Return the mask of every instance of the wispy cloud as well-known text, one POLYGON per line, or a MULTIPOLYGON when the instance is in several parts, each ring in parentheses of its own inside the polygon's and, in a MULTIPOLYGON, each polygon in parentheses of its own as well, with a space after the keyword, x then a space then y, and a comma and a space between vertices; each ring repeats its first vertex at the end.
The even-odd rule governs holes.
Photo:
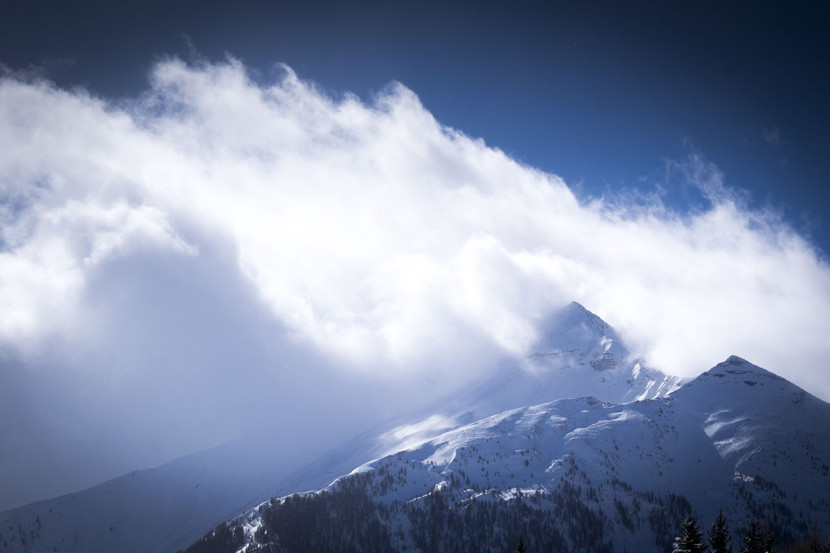
MULTIPOLYGON (((525 355, 549 311, 575 298, 608 320, 657 367, 692 376, 735 352, 830 397, 830 377, 820 369, 828 355, 830 271, 816 251, 773 212, 754 210, 725 184, 724 176, 698 152, 671 164, 671 171, 701 191, 711 205, 694 213, 677 213, 668 207, 603 200, 580 202, 561 179, 515 162, 503 153, 437 122, 409 89, 393 83, 368 104, 349 94, 333 99, 286 68, 276 83, 255 82, 239 61, 191 66, 173 58, 155 66, 148 91, 134 100, 105 100, 77 90, 60 90, 46 82, 5 76, 0 85, 0 313, 0 343, 8 358, 52 360, 79 381, 117 389, 124 380, 146 390, 163 373, 171 402, 201 373, 199 388, 207 397, 232 388, 242 395, 244 386, 227 385, 226 373, 261 379, 270 373, 288 389, 313 362, 339 367, 349 376, 435 380, 455 385, 505 357, 525 355), (297 361, 288 379, 278 368, 286 347, 297 361)), ((163 410, 168 417, 182 415, 172 406, 163 410)))
POLYGON ((782 141, 781 134, 779 128, 774 126, 775 127, 764 127, 761 131, 761 137, 764 142, 772 146, 782 146, 782 141))

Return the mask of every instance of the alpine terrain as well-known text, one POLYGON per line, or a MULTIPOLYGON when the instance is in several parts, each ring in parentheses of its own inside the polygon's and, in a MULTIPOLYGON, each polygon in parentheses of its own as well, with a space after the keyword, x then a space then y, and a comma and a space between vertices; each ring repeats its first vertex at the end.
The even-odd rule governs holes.
POLYGON ((512 551, 520 535, 529 551, 669 551, 684 518, 693 514, 710 523, 721 509, 736 532, 755 520, 770 525, 781 543, 805 535, 814 524, 826 532, 830 527, 830 406, 779 377, 734 355, 667 397, 617 404, 590 397, 563 400, 510 410, 449 431, 363 465, 322 490, 272 499, 217 529, 187 550, 192 553, 203 551, 512 551))
POLYGON ((814 523, 830 534, 830 406, 783 379, 735 356, 690 381, 668 376, 633 357, 612 327, 575 302, 550 316, 530 357, 506 364, 476 386, 437 401, 422 412, 378 425, 323 455, 308 453, 291 455, 261 439, 239 440, 156 468, 127 475, 82 492, 0 513, 0 552, 79 551, 290 551, 512 551, 521 535, 529 551, 669 551, 683 517, 694 514, 707 526, 722 508, 735 539, 750 520, 767 521, 783 541, 806 534, 814 523))

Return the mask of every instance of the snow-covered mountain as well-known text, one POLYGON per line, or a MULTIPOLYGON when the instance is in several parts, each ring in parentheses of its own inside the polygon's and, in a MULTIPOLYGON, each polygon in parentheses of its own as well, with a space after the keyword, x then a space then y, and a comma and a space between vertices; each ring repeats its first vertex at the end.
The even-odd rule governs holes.
MULTIPOLYGON (((569 505, 580 513, 561 544, 579 544, 578 535, 616 536, 618 520, 636 527, 626 543, 652 543, 656 536, 645 528, 668 528, 690 502, 700 510, 720 502, 723 489, 751 489, 768 478, 750 463, 765 464, 757 452, 790 446, 789 431, 804 421, 778 418, 778 408, 796 401, 787 394, 763 396, 762 411, 754 411, 755 400, 729 390, 773 393, 768 381, 795 388, 750 364, 726 364, 730 371, 719 377, 706 374, 682 387, 684 380, 661 373, 631 355, 612 327, 575 302, 549 316, 539 342, 528 357, 508 364, 475 385, 436 401, 421 412, 383 422, 323 455, 282 448, 278 436, 253 436, 177 460, 159 468, 131 473, 88 490, 0 513, 0 552, 81 551, 171 551, 187 546, 221 521, 231 519, 260 503, 260 510, 247 513, 248 539, 253 539, 255 524, 268 528, 263 500, 321 488, 336 479, 325 494, 311 494, 303 498, 337 498, 345 485, 352 500, 366 506, 368 522, 379 504, 416 506, 441 498, 451 519, 456 505, 508 505, 507 517, 526 512, 505 499, 532 490, 542 505, 569 505), (729 483, 711 487, 718 501, 703 502, 692 484, 698 474, 712 470, 729 483), (720 382, 723 393, 713 393, 700 382, 720 382), (700 398, 698 410, 690 410, 684 397, 700 398), (337 478, 357 466, 362 467, 347 478, 337 478), (692 464, 688 451, 700 452, 692 464), (737 373, 747 370, 754 375, 743 378, 737 373), (746 476, 733 481, 735 470, 746 476)), ((802 435, 821 467, 830 461, 823 449, 830 440, 807 433, 802 435)), ((799 406, 813 405, 815 420, 826 420, 826 404, 798 390, 799 406)), ((557 509, 533 507, 550 519, 546 528, 558 528, 557 509)), ((419 515, 397 513, 401 528, 415 527, 419 515)), ((405 533, 394 544, 428 546, 405 533)), ((392 533, 398 527, 386 520, 378 528, 392 533)), ((798 507, 811 495, 798 492, 798 507)), ((302 505, 304 500, 283 500, 283 504, 302 505)), ((802 512, 810 513, 818 498, 802 512)), ((783 451, 773 462, 783 463, 783 451)))
POLYGON ((783 379, 738 357, 731 357, 669 396, 623 404, 606 403, 593 398, 567 399, 507 411, 449 431, 362 465, 322 490, 268 501, 230 524, 222 526, 190 549, 225 551, 305 551, 510 551, 521 534, 529 550, 668 551, 682 517, 695 512, 706 526, 722 508, 735 534, 750 520, 768 521, 783 540, 806 533, 814 522, 827 534, 830 524, 830 406, 783 379))
POLYGON ((463 399, 472 399, 476 414, 484 416, 512 408, 547 402, 556 399, 592 396, 608 402, 620 403, 665 396, 687 381, 675 376, 668 376, 656 369, 646 366, 645 362, 632 354, 611 326, 575 301, 551 315, 542 326, 542 336, 527 359, 520 365, 509 365, 463 399))

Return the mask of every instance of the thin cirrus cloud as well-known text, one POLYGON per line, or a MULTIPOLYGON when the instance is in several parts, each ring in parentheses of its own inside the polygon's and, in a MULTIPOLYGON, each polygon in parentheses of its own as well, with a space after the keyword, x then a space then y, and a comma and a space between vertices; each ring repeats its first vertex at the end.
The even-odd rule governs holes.
MULTIPOLYGON (((436 122, 411 90, 394 83, 368 104, 351 95, 326 95, 285 67, 276 83, 255 82, 238 60, 190 65, 173 58, 155 66, 148 91, 133 100, 104 100, 81 90, 61 90, 46 82, 4 77, 0 90, 0 169, 3 226, 0 259, 0 340, 5 348, 32 355, 48 344, 106 342, 107 327, 79 322, 108 317, 102 282, 112 265, 133 259, 134 271, 152 273, 158 258, 203 258, 185 266, 211 272, 220 264, 251 288, 256 299, 293 339, 345 368, 388 375, 430 372, 441 366, 466 375, 492 357, 525 355, 543 330, 539 325, 550 310, 574 298, 604 317, 656 365, 676 374, 694 375, 735 352, 830 397, 830 379, 820 371, 830 324, 822 309, 830 304, 830 270, 815 249, 770 211, 754 209, 723 185, 723 176, 697 152, 672 165, 709 200, 706 208, 682 214, 654 201, 636 204, 620 197, 579 201, 561 179, 518 163, 500 151, 436 122)), ((138 332, 153 319, 131 321, 138 332)), ((153 301, 170 301, 161 290, 153 301)))

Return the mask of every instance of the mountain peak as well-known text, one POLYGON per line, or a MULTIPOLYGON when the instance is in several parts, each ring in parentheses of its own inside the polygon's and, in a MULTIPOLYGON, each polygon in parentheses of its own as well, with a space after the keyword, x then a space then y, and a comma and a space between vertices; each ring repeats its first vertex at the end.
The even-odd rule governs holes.
POLYGON ((735 366, 748 365, 746 364, 753 365, 749 361, 736 355, 731 355, 724 361, 718 365, 726 365, 735 366))
POLYGON ((769 414, 765 411, 771 407, 786 403, 800 404, 805 409, 808 405, 825 403, 784 378, 737 356, 732 355, 688 383, 673 393, 674 396, 691 397, 704 409, 713 409, 723 404, 740 405, 757 415, 763 414, 775 417, 775 407, 769 414))
POLYGON ((563 367, 571 365, 590 365, 595 371, 603 371, 613 368, 626 360, 630 355, 629 350, 625 347, 614 329, 602 319, 574 300, 566 306, 552 313, 543 323, 542 337, 534 348, 533 358, 542 359, 563 367))
POLYGON ((574 300, 569 303, 564 309, 578 310, 593 316, 594 314, 592 313, 580 303, 574 300))
POLYGON ((601 318, 586 308, 578 302, 572 301, 566 306, 553 313, 555 317, 571 324, 577 324, 581 322, 589 323, 598 331, 605 334, 611 333, 616 334, 613 328, 601 318))
POLYGON ((735 355, 731 355, 724 361, 719 363, 701 376, 707 375, 722 378, 728 376, 733 376, 756 375, 762 378, 770 380, 783 381, 783 378, 750 362, 745 359, 735 355))

